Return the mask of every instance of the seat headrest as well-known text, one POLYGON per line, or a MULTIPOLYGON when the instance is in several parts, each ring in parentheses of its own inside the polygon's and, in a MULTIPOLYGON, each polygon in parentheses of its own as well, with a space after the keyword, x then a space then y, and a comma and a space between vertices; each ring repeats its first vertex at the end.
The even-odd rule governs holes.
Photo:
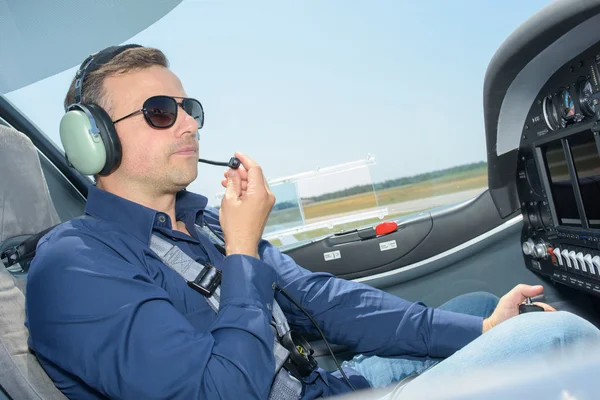
POLYGON ((0 125, 0 243, 12 237, 39 232, 60 222, 59 218, 51 199, 38 156, 38 152, 29 138, 17 130, 0 125))

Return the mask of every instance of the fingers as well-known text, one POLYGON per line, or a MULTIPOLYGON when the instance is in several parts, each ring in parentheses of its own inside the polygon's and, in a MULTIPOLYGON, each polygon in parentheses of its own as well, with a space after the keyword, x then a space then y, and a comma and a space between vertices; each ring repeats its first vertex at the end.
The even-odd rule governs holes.
MULTIPOLYGON (((246 192, 264 191, 271 197, 274 197, 270 189, 267 181, 260 166, 253 159, 242 153, 236 152, 234 154, 239 160, 240 158, 241 166, 236 171, 240 178, 242 183, 242 192, 246 192)), ((221 182, 222 186, 227 187, 227 180, 222 180, 221 182)), ((225 179, 226 178, 230 170, 224 172, 225 179)))
POLYGON ((523 284, 518 284, 511 292, 512 296, 515 296, 518 303, 521 303, 525 298, 530 297, 534 297, 540 295, 543 291, 543 286, 539 285, 532 286, 523 284))
POLYGON ((224 199, 235 200, 239 199, 242 193, 242 189, 241 180, 238 173, 232 169, 228 174, 226 185, 226 190, 224 199))
MULTIPOLYGON (((246 169, 242 166, 241 166, 236 170, 240 177, 242 181, 249 179, 248 178, 248 174, 246 169)), ((223 174, 226 180, 228 172, 230 169, 227 170, 223 172, 225 173, 223 174)))
MULTIPOLYGON (((248 185, 248 192, 260 192, 265 191, 269 194, 271 194, 270 190, 263 173, 262 167, 249 157, 241 153, 235 152, 236 157, 238 157, 244 168, 243 167, 242 177, 247 179, 248 185)), ((242 170, 241 166, 239 170, 242 170)))
MULTIPOLYGON (((247 181, 242 180, 241 183, 241 191, 243 192, 247 191, 247 187, 248 185, 247 181)), ((223 179, 221 182, 221 185, 225 188, 227 188, 227 179, 223 179)))
POLYGON ((534 302, 533 304, 537 305, 545 309, 543 311, 554 312, 558 311, 551 306, 547 304, 539 302, 534 302))
POLYGON ((236 152, 233 154, 238 158, 245 169, 249 171, 250 169, 254 167, 258 167, 258 165, 253 159, 242 153, 236 152))
POLYGON ((265 186, 267 193, 270 193, 268 194, 272 195, 272 193, 270 189, 269 185, 266 179, 263 174, 264 187, 265 186))

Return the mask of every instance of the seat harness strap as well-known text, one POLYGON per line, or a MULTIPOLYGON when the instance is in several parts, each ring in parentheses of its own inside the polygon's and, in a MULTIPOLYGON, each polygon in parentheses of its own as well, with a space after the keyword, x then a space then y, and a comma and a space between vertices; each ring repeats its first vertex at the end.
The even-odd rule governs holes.
MULTIPOLYGON (((209 263, 202 265, 191 258, 178 247, 161 238, 152 234, 150 247, 160 258, 164 263, 184 278, 189 286, 203 294, 208 304, 216 314, 219 310, 220 296, 221 271, 209 263)), ((290 358, 290 352, 280 342, 283 337, 290 334, 289 324, 279 304, 274 299, 272 310, 272 317, 271 325, 274 331, 274 337, 273 352, 275 360, 275 375, 269 396, 269 400, 300 400, 302 393, 302 383, 288 372, 286 368, 282 368, 290 358)), ((206 234, 202 228, 196 225, 199 234, 206 234)), ((214 242, 214 237, 210 240, 214 242)))

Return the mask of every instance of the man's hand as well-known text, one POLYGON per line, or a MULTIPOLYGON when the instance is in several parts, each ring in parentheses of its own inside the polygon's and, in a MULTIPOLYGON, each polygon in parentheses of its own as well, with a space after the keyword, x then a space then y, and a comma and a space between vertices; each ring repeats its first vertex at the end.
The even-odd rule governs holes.
POLYGON ((269 188, 261 168, 254 160, 243 154, 235 152, 235 156, 239 158, 242 166, 236 170, 231 169, 226 172, 226 180, 221 182, 226 188, 225 196, 223 197, 219 213, 220 221, 224 236, 227 255, 236 254, 244 254, 258 258, 258 245, 270 212, 275 202, 275 197, 269 188))
MULTIPOLYGON (((519 284, 500 299, 498 304, 492 315, 483 321, 483 333, 504 321, 519 314, 519 304, 523 303, 526 298, 540 295, 543 291, 543 287, 541 285, 533 286, 523 284, 519 284)), ((534 304, 541 306, 546 311, 556 311, 554 308, 544 303, 535 302, 534 304)))

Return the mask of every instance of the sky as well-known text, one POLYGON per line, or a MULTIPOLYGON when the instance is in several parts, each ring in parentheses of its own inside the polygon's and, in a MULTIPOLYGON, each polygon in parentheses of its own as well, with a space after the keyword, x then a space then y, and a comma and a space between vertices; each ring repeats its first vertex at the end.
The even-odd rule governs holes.
MULTIPOLYGON (((226 161, 237 151, 245 152, 259 163, 269 180, 373 157, 376 163, 368 169, 331 175, 327 178, 303 182, 301 196, 306 197, 365 183, 382 181, 486 160, 482 94, 485 71, 496 50, 517 27, 551 1, 547 0, 470 0, 388 1, 308 0, 299 2, 283 1, 213 1, 185 0, 164 18, 125 42, 160 48, 166 53, 172 69, 180 78, 188 95, 201 101, 205 110, 205 126, 200 132, 200 157, 226 161)), ((78 66, 5 95, 62 148, 58 133, 64 96, 78 66)), ((198 178, 187 189, 207 196, 211 204, 216 204, 224 168, 200 164, 198 178)))

